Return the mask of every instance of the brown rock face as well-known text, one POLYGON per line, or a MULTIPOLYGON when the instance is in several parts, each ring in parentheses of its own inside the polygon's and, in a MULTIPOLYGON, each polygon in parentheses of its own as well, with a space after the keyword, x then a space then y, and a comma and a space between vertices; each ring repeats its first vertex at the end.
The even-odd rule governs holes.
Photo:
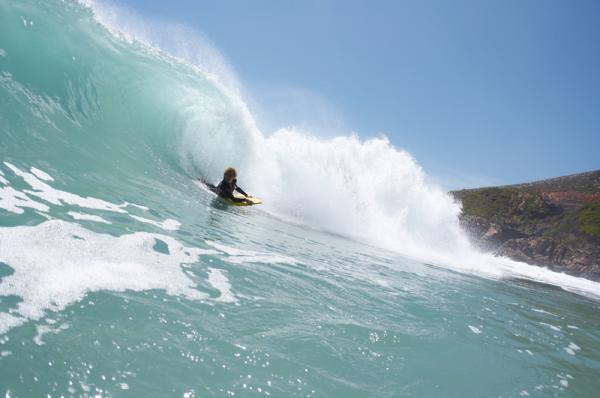
POLYGON ((482 217, 463 214, 461 216, 460 223, 463 229, 468 232, 471 237, 475 239, 477 246, 485 250, 494 251, 504 243, 504 242, 524 236, 522 233, 492 222, 482 217))
POLYGON ((524 238, 508 240, 495 251, 496 254, 532 264, 544 266, 557 271, 594 280, 600 280, 600 266, 598 261, 598 257, 595 257, 593 248, 585 247, 580 248, 567 246, 558 241, 552 239, 533 237, 524 238))

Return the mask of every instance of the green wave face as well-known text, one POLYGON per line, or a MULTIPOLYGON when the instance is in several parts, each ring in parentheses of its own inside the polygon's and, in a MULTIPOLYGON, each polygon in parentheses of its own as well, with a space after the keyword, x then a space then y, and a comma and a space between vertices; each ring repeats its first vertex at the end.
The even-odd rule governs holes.
MULTIPOLYGON (((1 76, 0 97, 2 104, 2 155, 9 159, 37 159, 41 153, 53 171, 99 172, 124 177, 144 174, 153 179, 168 171, 182 172, 177 147, 183 129, 191 124, 198 135, 215 134, 215 127, 235 133, 240 119, 226 94, 197 69, 144 44, 115 37, 102 25, 95 20, 91 9, 73 2, 11 2, 1 3, 0 47, 4 54, 0 59, 1 76), (191 118, 185 107, 192 102, 197 109, 205 109, 208 116, 191 118)), ((237 155, 233 150, 229 157, 237 155)))

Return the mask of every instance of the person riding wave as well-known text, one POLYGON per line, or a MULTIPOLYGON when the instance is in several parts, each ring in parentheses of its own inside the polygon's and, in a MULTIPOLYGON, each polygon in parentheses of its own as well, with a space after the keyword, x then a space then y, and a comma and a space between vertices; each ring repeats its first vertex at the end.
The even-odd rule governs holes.
POLYGON ((211 191, 215 192, 221 198, 230 200, 234 202, 243 202, 253 204, 253 202, 247 198, 250 197, 243 189, 237 186, 237 173, 234 167, 228 167, 224 172, 223 180, 216 186, 213 185, 206 182, 205 183, 211 191), (245 198, 240 198, 234 196, 233 194, 236 190, 238 192, 247 197, 245 198))

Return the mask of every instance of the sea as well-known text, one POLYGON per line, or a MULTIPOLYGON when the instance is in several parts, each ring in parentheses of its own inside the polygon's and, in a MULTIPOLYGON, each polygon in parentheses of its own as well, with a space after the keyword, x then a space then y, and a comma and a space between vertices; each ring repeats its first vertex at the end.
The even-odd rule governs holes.
POLYGON ((460 205, 430 177, 411 154, 384 136, 364 139, 357 132, 323 137, 296 125, 265 132, 246 86, 214 44, 192 29, 169 22, 147 20, 113 4, 50 0, 0 0, 0 394, 10 397, 600 397, 600 287, 598 283, 484 253, 475 249, 459 226, 460 205), (227 166, 237 167, 239 186, 264 201, 261 206, 228 206, 197 182, 199 177, 217 184, 227 166))

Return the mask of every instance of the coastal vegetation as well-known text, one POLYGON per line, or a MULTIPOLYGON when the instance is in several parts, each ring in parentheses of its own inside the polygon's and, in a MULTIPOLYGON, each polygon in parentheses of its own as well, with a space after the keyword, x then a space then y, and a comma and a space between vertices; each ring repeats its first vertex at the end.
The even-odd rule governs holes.
POLYGON ((518 260, 593 279, 600 281, 600 171, 596 171, 530 183, 507 186, 463 190, 451 192, 462 205, 461 224, 470 234, 474 243, 483 249, 518 260))

